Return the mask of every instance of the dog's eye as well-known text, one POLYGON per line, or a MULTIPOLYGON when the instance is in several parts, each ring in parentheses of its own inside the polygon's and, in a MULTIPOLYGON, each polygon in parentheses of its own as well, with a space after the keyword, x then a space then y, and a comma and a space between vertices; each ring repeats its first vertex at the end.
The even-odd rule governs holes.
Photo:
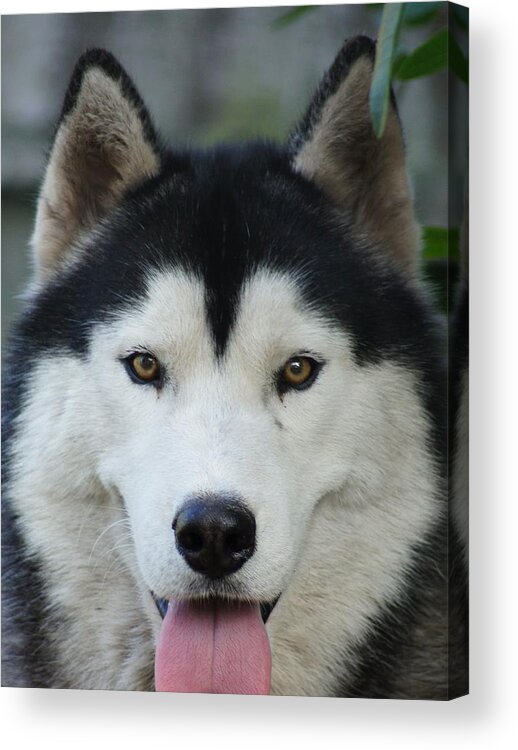
POLYGON ((137 353, 129 356, 125 361, 129 373, 133 380, 138 383, 150 383, 157 382, 160 378, 161 372, 159 362, 155 357, 148 353, 137 353))
POLYGON ((311 358, 306 356, 296 356, 289 359, 283 367, 280 373, 280 380, 279 384, 281 391, 285 391, 289 388, 299 390, 309 387, 314 381, 322 364, 311 358))

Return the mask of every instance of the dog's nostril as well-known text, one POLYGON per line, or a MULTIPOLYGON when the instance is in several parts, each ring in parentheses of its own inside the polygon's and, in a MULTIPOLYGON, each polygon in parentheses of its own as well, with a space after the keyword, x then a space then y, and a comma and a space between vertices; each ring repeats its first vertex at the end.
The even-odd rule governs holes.
POLYGON ((198 533, 186 530, 185 530, 179 535, 176 536, 182 546, 189 550, 193 552, 198 552, 203 548, 204 544, 204 540, 202 535, 198 533))
POLYGON ((177 548, 191 568, 212 578, 219 578, 237 571, 254 553, 255 543, 255 518, 244 504, 235 499, 222 496, 205 496, 190 501, 182 508, 173 524, 177 548))
POLYGON ((231 533, 226 536, 225 542, 229 549, 234 552, 238 552, 244 550, 249 547, 253 544, 253 539, 251 535, 243 534, 239 534, 231 533))

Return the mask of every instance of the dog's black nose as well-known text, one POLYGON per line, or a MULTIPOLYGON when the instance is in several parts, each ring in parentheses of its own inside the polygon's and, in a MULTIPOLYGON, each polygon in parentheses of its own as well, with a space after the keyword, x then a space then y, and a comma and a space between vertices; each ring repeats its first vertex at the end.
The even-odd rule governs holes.
POLYGON ((220 578, 235 572, 253 555, 255 547, 255 530, 256 526, 254 517, 244 504, 233 498, 215 495, 192 499, 185 504, 178 514, 173 523, 175 533, 177 549, 192 569, 211 578, 220 578))

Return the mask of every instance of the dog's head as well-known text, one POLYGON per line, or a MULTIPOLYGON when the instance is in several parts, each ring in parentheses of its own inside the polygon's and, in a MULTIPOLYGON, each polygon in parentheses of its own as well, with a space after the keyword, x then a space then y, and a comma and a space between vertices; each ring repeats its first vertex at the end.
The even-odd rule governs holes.
POLYGON ((368 103, 375 44, 361 37, 346 44, 319 88, 301 124, 283 147, 262 142, 199 153, 164 150, 137 90, 116 61, 107 52, 89 51, 78 63, 64 103, 41 192, 34 238, 36 269, 33 304, 38 308, 37 336, 42 351, 55 346, 73 356, 82 374, 81 440, 103 485, 121 498, 128 515, 140 573, 148 588, 160 599, 180 601, 212 597, 273 604, 288 585, 303 547, 311 543, 311 523, 316 507, 331 495, 359 505, 382 493, 397 456, 412 446, 408 420, 423 416, 409 402, 408 363, 417 371, 429 347, 428 318, 415 291, 418 237, 405 168, 403 140, 396 110, 391 104, 384 136, 377 140, 371 126, 368 103))

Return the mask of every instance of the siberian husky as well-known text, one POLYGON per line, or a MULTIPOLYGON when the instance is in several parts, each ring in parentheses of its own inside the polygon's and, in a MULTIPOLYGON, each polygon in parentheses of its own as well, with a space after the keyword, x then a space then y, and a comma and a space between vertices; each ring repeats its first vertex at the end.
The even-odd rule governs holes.
POLYGON ((375 43, 360 36, 346 42, 317 91, 304 117, 283 146, 259 141, 198 151, 165 148, 131 79, 108 51, 90 50, 78 62, 65 97, 40 194, 33 237, 35 271, 24 312, 14 329, 4 374, 3 685, 320 696, 450 699, 467 692, 464 608, 450 605, 464 597, 462 541, 449 517, 446 424, 447 393, 443 332, 419 278, 419 236, 406 169, 402 131, 393 98, 382 139, 373 134, 368 107, 375 43))

